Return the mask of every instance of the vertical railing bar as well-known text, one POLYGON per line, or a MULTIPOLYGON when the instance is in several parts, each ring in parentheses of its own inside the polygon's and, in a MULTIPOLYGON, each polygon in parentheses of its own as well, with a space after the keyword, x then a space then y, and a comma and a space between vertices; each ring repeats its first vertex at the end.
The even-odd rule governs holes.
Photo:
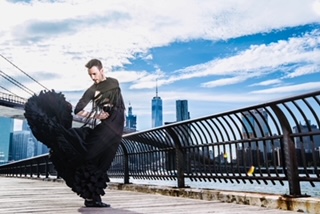
MULTIPOLYGON (((246 170, 246 161, 244 161, 244 151, 245 153, 244 143, 245 137, 244 139, 243 133, 245 132, 245 133, 248 137, 249 133, 248 130, 244 123, 244 122, 240 116, 240 115, 243 116, 242 112, 237 113, 233 114, 237 119, 240 123, 243 129, 244 129, 244 132, 241 131, 240 132, 240 136, 242 141, 241 142, 242 147, 241 150, 237 150, 237 155, 239 151, 243 154, 241 155, 243 163, 242 165, 244 170, 245 168, 246 170)), ((242 179, 243 183, 246 183, 246 177, 248 176, 242 176, 243 173, 245 173, 245 169, 244 172, 239 171, 239 174, 242 179)), ((239 165, 239 160, 237 160, 237 164, 239 165)), ((251 180, 248 182, 252 182, 251 180)))
MULTIPOLYGON (((238 119, 235 115, 235 114, 230 115, 230 114, 226 116, 231 120, 231 121, 234 126, 238 132, 240 140, 241 138, 242 140, 242 137, 241 130, 240 130, 238 125, 235 120, 232 116, 236 117, 238 119)), ((237 172, 241 177, 241 171, 239 167, 239 163, 238 160, 236 164, 237 172)), ((232 169, 234 169, 233 160, 232 162, 233 158, 232 152, 230 152, 230 156, 231 164, 232 169)), ((236 152, 235 156, 236 156, 238 149, 238 143, 233 144, 235 145, 235 154, 236 152)), ((237 139, 235 131, 232 128, 232 132, 235 140, 237 139)), ((236 179, 237 183, 240 183, 239 179, 236 179)), ((232 151, 232 148, 230 148, 230 151, 232 151)), ((234 170, 233 172, 235 173, 234 170)))
MULTIPOLYGON (((216 119, 217 121, 217 117, 215 118, 213 118, 212 122, 214 126, 219 133, 220 139, 220 141, 218 137, 216 144, 217 143, 218 145, 216 146, 218 151, 217 152, 218 158, 221 152, 220 151, 220 143, 225 141, 224 138, 224 137, 221 131, 218 127, 218 126, 215 121, 216 119)), ((218 159, 218 172, 216 172, 217 176, 219 173, 221 177, 221 161, 219 157, 218 159)), ((221 178, 219 176, 218 180, 221 182, 221 178)))
MULTIPOLYGON (((248 117, 247 117, 245 113, 248 112, 248 111, 244 112, 240 112, 241 116, 241 122, 243 126, 243 127, 246 131, 246 135, 248 135, 242 139, 247 140, 247 144, 251 146, 244 148, 245 145, 244 144, 246 143, 242 143, 243 146, 242 151, 243 154, 242 154, 244 166, 244 169, 247 171, 251 167, 253 163, 252 162, 252 157, 251 144, 250 137, 250 133, 247 126, 244 124, 243 119, 244 118, 252 130, 254 130, 254 128, 248 117), (247 157, 244 155, 248 153, 248 149, 249 151, 249 158, 247 158, 247 157), (249 163, 247 167, 247 160, 249 159, 249 163)), ((247 178, 251 184, 253 183, 252 179, 248 179, 248 175, 246 173, 246 178, 247 178)), ((252 136, 255 138, 256 138, 256 136, 252 136)), ((252 133, 255 135, 255 132, 252 133)))
MULTIPOLYGON (((225 126, 222 123, 220 119, 221 118, 225 121, 224 117, 222 116, 220 117, 218 117, 216 118, 218 122, 222 128, 225 134, 228 141, 231 141, 231 139, 227 131, 225 126)), ((227 164, 224 158, 224 168, 227 176, 229 177, 229 172, 227 168, 227 164)), ((224 143, 222 144, 223 150, 223 158, 226 152, 226 144, 224 143)), ((220 156, 219 161, 221 158, 221 154, 219 154, 219 158, 220 156)), ((229 181, 225 179, 225 182, 227 182, 229 181)), ((230 179, 231 183, 233 183, 232 179, 231 181, 230 179)), ((223 140, 224 142, 226 141, 224 140, 223 140)))
POLYGON ((209 136, 210 140, 208 142, 208 150, 209 166, 209 171, 208 171, 210 174, 210 179, 215 181, 215 180, 212 175, 213 175, 212 171, 212 168, 216 167, 214 165, 214 155, 213 156, 212 160, 211 161, 210 151, 210 147, 212 147, 212 154, 214 154, 214 153, 213 148, 213 146, 212 146, 214 139, 213 141, 212 134, 211 135, 212 131, 215 136, 214 130, 212 130, 212 126, 209 124, 209 120, 203 120, 202 122, 206 124, 203 124, 203 128, 204 126, 209 136), (208 127, 210 127, 210 131, 209 129, 208 127))
MULTIPOLYGON (((196 121, 198 122, 192 124, 194 124, 194 129, 197 133, 198 139, 198 137, 200 142, 197 144, 202 146, 200 147, 203 148, 203 144, 208 144, 208 141, 202 129, 200 128, 199 123, 201 123, 201 121, 196 121), (204 141, 206 142, 203 142, 204 141)), ((197 147, 198 149, 199 159, 202 158, 202 161, 199 160, 199 162, 201 165, 202 172, 205 173, 207 172, 206 159, 205 154, 204 156, 203 150, 201 156, 200 155, 199 147, 197 147)), ((208 180, 207 179, 206 176, 201 175, 201 177, 203 176, 204 181, 208 180)))
MULTIPOLYGON (((278 123, 274 117, 274 116, 266 106, 265 110, 272 120, 275 127, 277 131, 277 134, 280 135, 282 134, 278 123)), ((279 172, 278 174, 277 166, 276 162, 273 163, 275 163, 273 167, 274 167, 276 176, 279 177, 279 172)), ((274 139, 272 139, 272 154, 273 156, 275 152, 274 143, 274 139)), ((279 180, 280 184, 283 185, 284 185, 283 181, 281 180, 279 180)), ((280 151, 279 150, 276 152, 280 154, 280 151)), ((272 181, 273 184, 276 184, 274 183, 276 182, 272 181)), ((272 136, 273 136, 272 132, 271 135, 272 136)), ((282 166, 282 170, 284 170, 283 168, 282 166)), ((276 157, 272 158, 275 160, 274 158, 276 157)), ((279 165, 280 167, 280 162, 279 165)), ((270 129, 271 131, 271 128, 270 129)))

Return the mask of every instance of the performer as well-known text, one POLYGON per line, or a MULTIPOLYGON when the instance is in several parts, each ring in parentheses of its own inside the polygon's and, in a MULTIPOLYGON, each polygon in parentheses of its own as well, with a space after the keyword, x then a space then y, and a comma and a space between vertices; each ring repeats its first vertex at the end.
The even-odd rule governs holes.
POLYGON ((118 80, 110 77, 106 77, 103 66, 100 60, 96 59, 92 59, 86 65, 89 75, 94 82, 92 86, 87 89, 74 108, 74 115, 85 118, 85 125, 79 128, 72 128, 73 117, 71 104, 67 102, 63 94, 53 91, 41 91, 39 95, 34 95, 26 102, 24 114, 26 118, 34 136, 41 142, 49 147, 50 151, 50 158, 60 176, 72 190, 85 200, 85 207, 109 207, 111 205, 101 202, 101 196, 105 194, 104 190, 107 186, 108 177, 106 173, 110 166, 116 154, 118 147, 121 142, 124 125, 124 113, 125 107, 118 80), (92 103, 92 109, 89 113, 83 109, 90 103, 92 103))

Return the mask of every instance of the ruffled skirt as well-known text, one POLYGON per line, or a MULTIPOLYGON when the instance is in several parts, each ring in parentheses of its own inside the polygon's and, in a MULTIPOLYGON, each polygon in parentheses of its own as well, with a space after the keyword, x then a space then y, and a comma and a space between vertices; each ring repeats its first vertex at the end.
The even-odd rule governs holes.
POLYGON ((122 138, 124 123, 124 109, 116 109, 111 112, 111 116, 93 128, 84 126, 79 128, 73 128, 72 125, 73 118, 72 113, 72 107, 70 103, 66 101, 65 96, 52 90, 53 91, 43 91, 38 95, 32 96, 27 102, 25 106, 25 113, 24 115, 33 134, 38 140, 47 146, 50 150, 49 156, 59 176, 63 178, 68 186, 81 197, 85 199, 96 199, 105 194, 104 190, 107 186, 108 178, 106 174, 114 158, 122 138))

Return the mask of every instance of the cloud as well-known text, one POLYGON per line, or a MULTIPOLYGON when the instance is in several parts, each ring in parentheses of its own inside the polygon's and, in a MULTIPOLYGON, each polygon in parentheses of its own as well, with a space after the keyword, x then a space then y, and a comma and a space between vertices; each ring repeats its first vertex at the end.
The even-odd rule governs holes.
POLYGON ((177 74, 171 76, 164 81, 163 84, 169 84, 173 82, 187 79, 211 76, 220 76, 231 75, 235 77, 226 79, 216 80, 207 83, 203 83, 203 86, 208 87, 214 87, 228 85, 242 82, 250 78, 260 77, 272 73, 282 71, 279 69, 285 69, 283 70, 290 73, 287 76, 297 75, 297 72, 303 74, 299 71, 295 71, 295 74, 290 74, 293 72, 293 68, 301 65, 306 66, 309 70, 309 74, 311 68, 315 69, 314 65, 317 63, 320 58, 320 51, 318 48, 320 45, 320 31, 316 30, 298 38, 291 38, 286 41, 282 40, 271 44, 253 45, 248 49, 239 53, 239 54, 221 59, 217 59, 201 64, 195 65, 176 71, 177 74))
POLYGON ((241 76, 235 76, 237 77, 225 78, 219 79, 217 80, 204 83, 201 84, 202 87, 209 87, 209 88, 222 86, 234 84, 242 82, 246 80, 247 78, 243 76, 239 77, 241 76))
MULTIPOLYGON (((18 49, 24 49, 32 59, 33 53, 42 53, 41 60, 46 64, 53 64, 49 67, 56 67, 58 63, 50 63, 48 56, 73 52, 78 54, 72 57, 74 63, 80 63, 94 55, 103 57, 111 67, 121 66, 130 62, 129 60, 135 57, 136 53, 145 53, 148 49, 168 45, 175 41, 188 41, 196 39, 223 40, 263 32, 315 22, 319 22, 319 15, 315 12, 310 12, 310 8, 315 1, 307 0, 302 3, 298 0, 292 1, 288 4, 281 1, 231 1, 217 0, 213 5, 211 1, 179 0, 170 3, 170 5, 154 0, 146 1, 138 0, 133 2, 121 0, 114 1, 110 0, 107 4, 98 0, 80 0, 78 1, 30 1, 26 3, 1 1, 0 5, 1 45, 6 51, 0 50, 8 56, 14 56, 14 61, 31 71, 36 70, 25 61, 18 49), (26 46, 17 47, 17 41, 26 46), (293 12, 284 14, 284 10, 293 12)), ((68 63, 69 58, 67 57, 61 61, 68 63)))
POLYGON ((302 66, 298 68, 292 72, 286 75, 284 78, 293 78, 306 75, 315 73, 319 73, 320 71, 320 64, 309 64, 311 65, 302 66))
POLYGON ((313 9, 316 14, 320 16, 320 1, 319 0, 315 0, 312 5, 313 9))
POLYGON ((265 86, 274 85, 278 85, 282 83, 283 83, 283 81, 279 79, 270 79, 272 80, 268 80, 253 84, 249 85, 250 86, 265 86))
POLYGON ((250 92, 250 94, 270 94, 287 93, 291 93, 298 92, 300 93, 304 91, 317 90, 318 90, 320 86, 320 82, 309 82, 307 83, 298 84, 294 85, 286 86, 271 88, 262 90, 258 90, 250 92))
MULTIPOLYGON (((291 38, 282 37, 282 40, 253 45, 244 49, 230 44, 232 50, 238 50, 219 57, 212 56, 208 61, 201 61, 184 63, 171 70, 166 70, 158 56, 151 50, 179 43, 188 43, 194 41, 211 41, 213 48, 216 41, 245 41, 246 36, 263 34, 267 36, 273 32, 311 24, 319 25, 320 16, 318 6, 320 0, 291 0, 289 5, 287 1, 272 0, 264 1, 248 0, 244 1, 230 0, 202 0, 178 0, 165 2, 156 0, 110 0, 106 1, 96 0, 79 0, 75 1, 61 0, 37 0, 13 1, 0 1, 0 52, 30 75, 49 88, 58 88, 65 91, 72 90, 83 90, 92 83, 84 66, 90 58, 99 58, 104 62, 108 75, 116 77, 127 87, 125 92, 131 100, 140 100, 134 105, 141 105, 141 112, 148 112, 145 107, 154 93, 148 91, 156 86, 173 86, 193 79, 197 85, 190 86, 194 91, 198 88, 209 91, 195 92, 190 99, 197 99, 201 102, 207 100, 214 102, 257 101, 262 99, 258 91, 253 92, 248 99, 244 93, 237 101, 235 95, 221 92, 221 96, 209 94, 211 88, 250 82, 251 86, 272 86, 277 82, 265 81, 260 77, 275 78, 271 74, 277 73, 282 82, 296 79, 304 75, 311 75, 318 71, 320 53, 319 49, 320 39, 320 31, 316 30, 304 35, 295 35, 291 38), (143 67, 126 69, 136 58, 148 65, 148 69, 143 67), (261 83, 252 84, 253 80, 261 83)), ((12 77, 21 79, 21 73, 0 59, 0 69, 10 73, 12 77)), ((35 83, 22 82, 35 91, 39 91, 41 87, 35 83)), ((179 92, 172 90, 180 96, 187 95, 191 91, 179 92)), ((174 93, 163 95, 175 97, 174 93)))

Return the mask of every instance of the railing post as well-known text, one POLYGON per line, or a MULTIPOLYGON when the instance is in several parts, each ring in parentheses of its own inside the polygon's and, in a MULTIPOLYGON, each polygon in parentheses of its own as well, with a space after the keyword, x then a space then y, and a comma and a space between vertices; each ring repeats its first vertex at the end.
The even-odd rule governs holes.
POLYGON ((45 177, 48 178, 49 178, 49 169, 48 158, 45 158, 45 177))
POLYGON ((178 188, 184 188, 185 186, 184 169, 185 171, 184 165, 185 167, 184 156, 184 155, 181 148, 181 145, 177 146, 176 147, 176 154, 177 172, 178 188))
POLYGON ((30 178, 34 177, 33 176, 33 165, 31 161, 30 166, 30 178))
POLYGON ((128 184, 130 183, 129 180, 129 162, 128 153, 126 148, 122 143, 120 144, 123 151, 124 163, 124 184, 128 184))
POLYGON ((285 166, 286 172, 288 179, 290 195, 292 197, 300 197, 301 195, 301 191, 299 179, 298 165, 297 163, 295 147, 293 139, 289 136, 292 134, 290 126, 290 124, 285 116, 285 115, 279 107, 275 105, 271 105, 270 107, 271 107, 278 118, 282 128, 283 135, 283 139, 284 147, 283 146, 284 154, 285 166))
POLYGON ((185 184, 184 172, 185 168, 184 169, 185 164, 184 159, 184 154, 182 150, 181 143, 177 135, 172 128, 173 127, 169 127, 166 129, 169 134, 173 140, 175 145, 176 162, 177 178, 177 187, 180 188, 184 188, 186 187, 185 184))
POLYGON ((40 170, 39 161, 37 161, 37 178, 40 178, 40 170))

